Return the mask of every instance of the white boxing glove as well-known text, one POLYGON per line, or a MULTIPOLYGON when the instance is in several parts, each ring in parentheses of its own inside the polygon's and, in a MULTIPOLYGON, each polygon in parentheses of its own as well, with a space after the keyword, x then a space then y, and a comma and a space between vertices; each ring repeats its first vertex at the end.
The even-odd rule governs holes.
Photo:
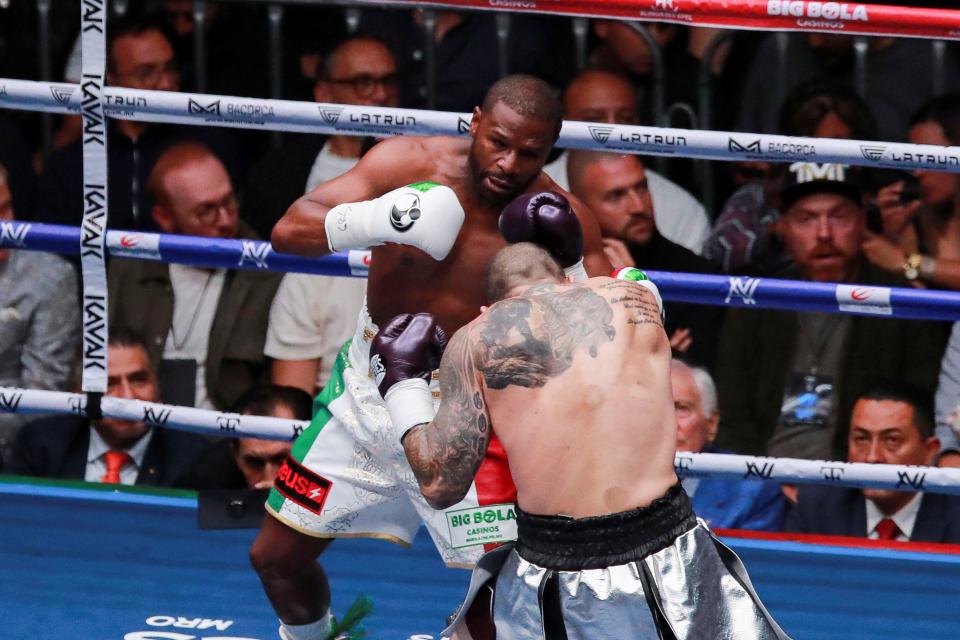
POLYGON ((464 209, 451 188, 431 182, 420 182, 393 190, 373 200, 337 205, 328 212, 325 219, 325 229, 331 252, 377 246, 388 242, 411 246, 421 249, 436 260, 442 260, 448 255, 454 244, 465 217, 464 209))

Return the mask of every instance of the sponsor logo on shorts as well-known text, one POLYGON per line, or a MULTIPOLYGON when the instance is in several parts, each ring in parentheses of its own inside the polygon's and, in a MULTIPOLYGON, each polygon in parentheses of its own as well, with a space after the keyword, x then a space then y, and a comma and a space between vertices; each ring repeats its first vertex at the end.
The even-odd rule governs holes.
POLYGON ((384 365, 380 354, 374 354, 370 360, 370 373, 378 386, 381 383, 386 374, 386 369, 384 365))
POLYGON ((867 6, 861 4, 834 2, 827 2, 796 0, 769 0, 767 4, 767 13, 771 16, 777 16, 820 19, 830 21, 860 21, 865 22, 869 20, 867 6))
POLYGON ((26 248, 26 239, 31 228, 30 224, 7 222, 0 222, 0 246, 8 247, 11 246, 22 248, 26 248))
POLYGON ((474 508, 451 511, 446 512, 450 535, 450 543, 453 548, 459 548, 485 544, 495 544, 515 540, 517 535, 516 524, 516 512, 513 504, 493 504, 474 508))
POLYGON ((319 515, 332 487, 332 482, 302 466, 289 456, 279 470, 275 481, 274 486, 280 494, 310 511, 319 515))
POLYGON ((391 225, 397 232, 406 232, 412 227, 421 216, 420 200, 417 195, 410 193, 404 193, 397 197, 391 209, 390 218, 391 225))
POLYGON ((588 129, 594 141, 599 144, 606 145, 615 127, 609 126, 589 125, 588 129))
POLYGON ((221 116, 221 102, 219 99, 205 105, 197 101, 192 98, 188 98, 188 112, 191 114, 203 114, 221 116))
POLYGON ((868 160, 873 161, 878 161, 882 159, 886 150, 885 146, 860 145, 860 150, 863 157, 868 160))
POLYGON ((875 287, 851 285, 837 285, 836 294, 839 310, 853 313, 879 315, 892 315, 892 306, 890 301, 891 291, 890 287, 875 287))
POLYGON ((729 304, 734 300, 738 300, 744 305, 755 305, 756 301, 754 296, 761 281, 761 278, 752 278, 730 277, 727 296, 724 301, 725 304, 729 304))

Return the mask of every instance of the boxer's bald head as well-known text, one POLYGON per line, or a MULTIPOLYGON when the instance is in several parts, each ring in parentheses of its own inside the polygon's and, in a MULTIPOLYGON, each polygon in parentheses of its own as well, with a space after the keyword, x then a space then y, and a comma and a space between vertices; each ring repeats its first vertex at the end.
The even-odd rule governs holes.
POLYGON ((510 245, 498 252, 489 265, 487 274, 486 287, 487 300, 491 304, 522 293, 522 289, 541 282, 561 283, 565 281, 563 270, 550 253, 533 243, 524 242, 510 245))

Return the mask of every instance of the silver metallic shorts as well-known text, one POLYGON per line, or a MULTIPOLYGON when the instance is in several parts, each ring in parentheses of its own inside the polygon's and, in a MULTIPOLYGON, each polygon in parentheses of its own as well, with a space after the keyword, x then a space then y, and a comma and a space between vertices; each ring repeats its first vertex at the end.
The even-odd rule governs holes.
POLYGON ((449 635, 462 620, 480 590, 493 586, 493 618, 497 640, 599 640, 603 639, 700 640, 790 640, 762 605, 739 558, 694 517, 687 495, 678 484, 648 507, 601 517, 576 519, 559 516, 539 516, 517 511, 518 539, 516 545, 505 545, 486 554, 475 568, 466 600, 444 635, 449 635))

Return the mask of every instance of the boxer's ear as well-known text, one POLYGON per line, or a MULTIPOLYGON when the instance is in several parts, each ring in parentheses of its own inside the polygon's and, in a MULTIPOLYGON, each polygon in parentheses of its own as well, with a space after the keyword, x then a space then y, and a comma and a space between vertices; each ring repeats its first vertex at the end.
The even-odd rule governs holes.
POLYGON ((485 305, 481 305, 480 310, 481 314, 485 313, 489 310, 489 306, 485 305))

